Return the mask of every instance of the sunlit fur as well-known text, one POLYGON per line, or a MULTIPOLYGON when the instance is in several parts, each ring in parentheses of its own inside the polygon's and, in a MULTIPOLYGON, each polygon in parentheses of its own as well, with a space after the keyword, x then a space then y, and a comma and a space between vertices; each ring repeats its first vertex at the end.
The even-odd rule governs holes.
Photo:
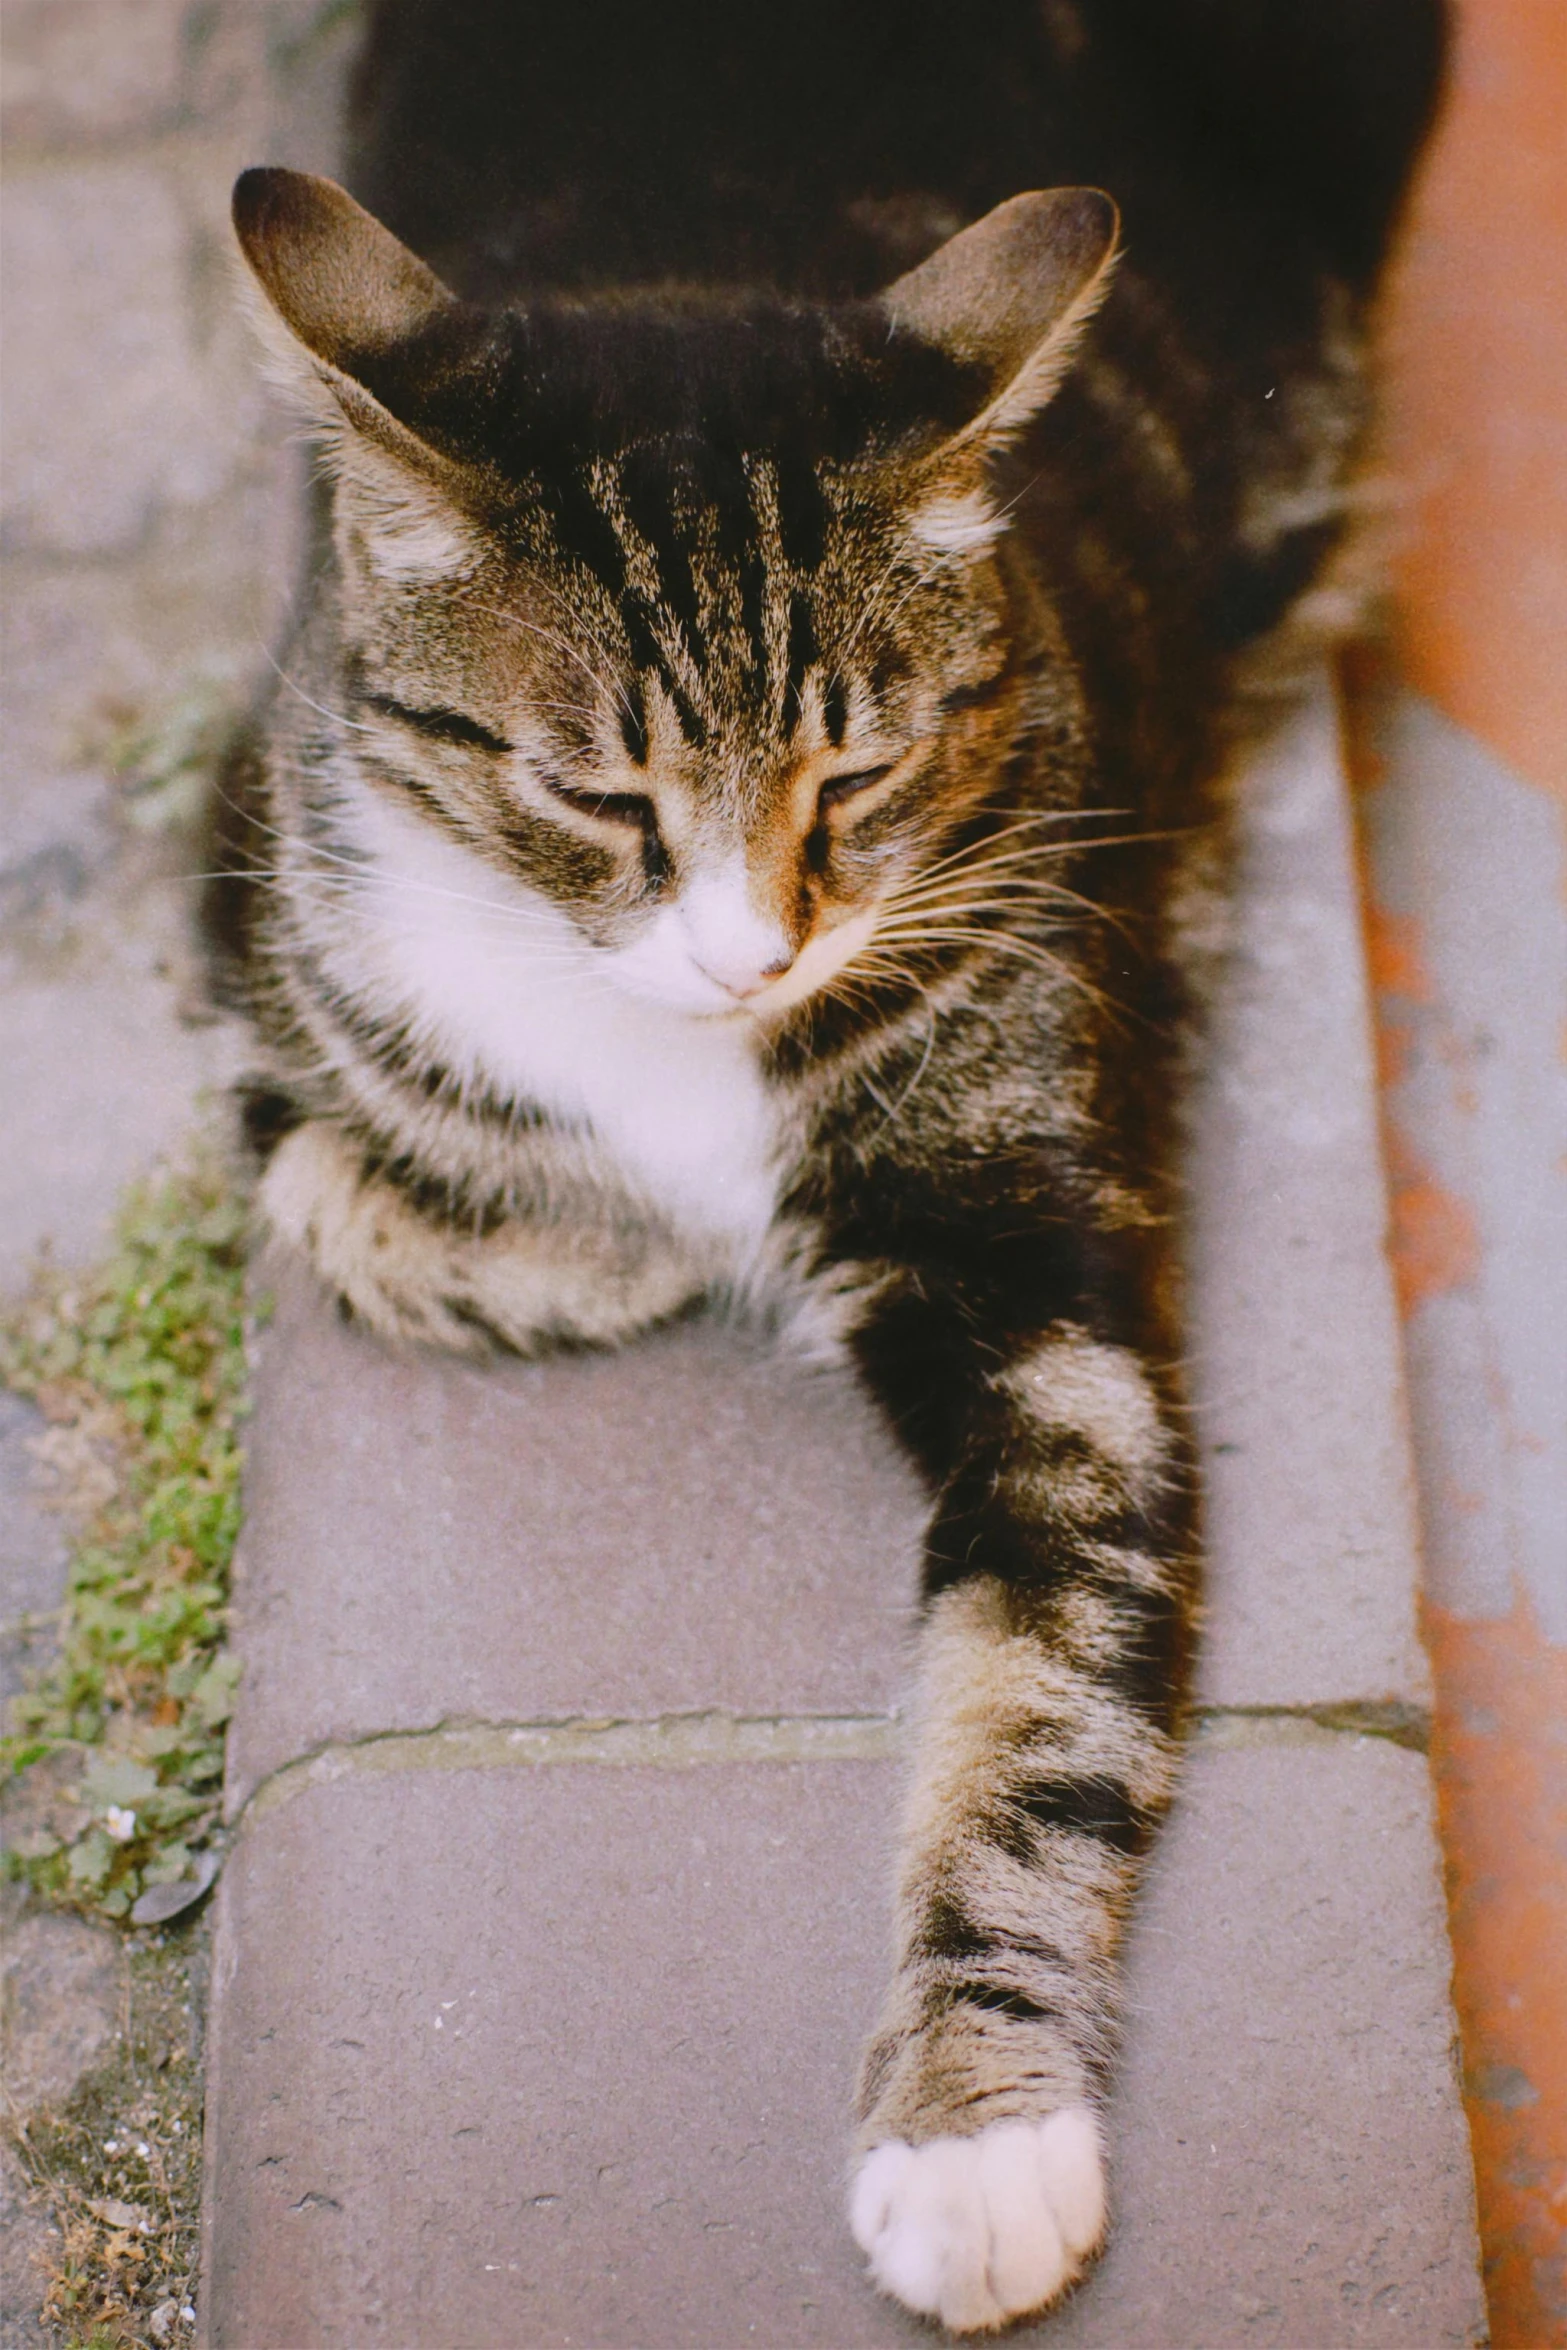
POLYGON ((475 1349, 612 1343, 713 1298, 771 1321, 807 1353, 853 1361, 928 1481, 932 1502, 891 1986, 859 2080, 851 2222, 879 2287, 960 2331, 999 2325, 1063 2291, 1100 2243, 1120 1948, 1143 1856, 1171 1791, 1195 1591, 1196 1511, 1175 1261, 1180 922, 1209 885, 1225 755, 1258 678, 1288 676, 1292 630, 1330 620, 1363 401, 1363 317, 1441 49, 1435 0, 1275 0, 795 1, 788 11, 389 0, 372 9, 352 131, 358 179, 398 237, 325 183, 263 171, 240 182, 235 214, 275 372, 319 441, 325 487, 315 569, 266 714, 225 775, 215 906, 225 980, 255 1015, 263 1211, 359 1320, 389 1339, 475 1349))

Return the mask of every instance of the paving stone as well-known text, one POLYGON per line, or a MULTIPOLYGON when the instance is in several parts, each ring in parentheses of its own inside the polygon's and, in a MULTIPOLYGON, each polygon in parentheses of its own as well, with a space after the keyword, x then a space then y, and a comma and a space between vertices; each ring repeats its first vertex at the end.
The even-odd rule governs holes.
POLYGON ((106 2053, 121 2027, 125 1961, 119 1935, 65 1912, 35 1910, 7 1919, 0 1969, 0 2043, 7 2100, 18 2115, 64 2103, 79 2082, 106 2053))
POLYGON ((1215 1705, 1302 1705, 1349 1700, 1427 1702, 1430 1677, 1414 1619, 1418 1553, 1402 1389, 1400 1339, 1389 1263, 1365 966, 1335 703, 1325 678, 1297 718, 1248 766, 1242 790, 1236 948, 1220 995, 1191 1161, 1191 1350, 1205 1473, 1209 1614, 1199 1669, 1199 1695, 1215 1705))
POLYGON ((0 863, 76 830, 67 801, 87 776, 101 797, 117 796, 110 778, 111 754, 130 728, 160 724, 195 691, 225 690, 232 708, 243 708, 263 662, 257 640, 278 632, 287 606, 282 586, 293 573, 297 540, 286 499, 278 502, 299 457, 268 440, 230 495, 210 506, 164 511, 135 557, 79 564, 37 554, 6 557, 3 632, 5 728, 0 747, 0 863))
POLYGON ((6 2255, 0 2263, 0 2350, 53 2350, 51 2330, 45 2327, 40 2312, 49 2273, 62 2242, 40 2195, 34 2189, 17 2152, 0 2138, 0 2240, 6 2255))
POLYGON ((707 1324, 683 1325, 628 1352, 483 1371, 440 1359, 395 1356, 340 1322, 298 1269, 274 1259, 257 1276, 279 1305, 264 1342, 248 1450, 247 1519, 235 1586, 246 1680, 228 1751, 230 1804, 242 1803, 263 1775, 320 1743, 465 1718, 498 1721, 728 1709, 744 1714, 881 1712, 897 1702, 926 1504, 875 1415, 846 1378, 788 1367, 761 1346, 707 1324))
MULTIPOLYGON (((896 2344, 929 2338, 865 2286, 840 2214, 848 2084, 880 1991, 894 1766, 805 1763, 665 1771, 579 1766, 344 1776, 303 1790, 247 1825, 224 1884, 211 2086, 206 2321, 213 2350, 314 2349, 527 2350, 896 2344)), ((1420 1759, 1384 1742, 1314 1732, 1300 1745, 1202 1748, 1157 1863, 1133 1958, 1129 2055, 1118 2119, 1119 2235, 1097 2276, 1055 2325, 1020 2337, 1060 2345, 1453 2345, 1481 2339, 1466 2140, 1456 2100, 1427 1779, 1420 1759)))
POLYGON ((260 435, 264 400, 253 365, 244 365, 238 333, 216 350, 197 350, 190 304, 190 239, 186 220, 162 171, 152 163, 120 163, 30 174, 7 185, 1 250, 7 315, 6 362, 7 462, 2 525, 8 547, 38 547, 64 556, 105 555, 135 547, 160 505, 201 503, 222 494, 242 472, 260 435))
POLYGON ((3 22, 4 107, 3 132, 7 145, 51 146, 118 137, 164 126, 176 109, 188 51, 187 27, 196 12, 190 0, 8 0, 3 22))
POLYGON ((65 1599, 68 1547, 61 1517, 41 1506, 30 1442, 46 1426, 39 1412, 21 1398, 0 1389, 0 1710, 43 1665, 54 1647, 53 1627, 45 1620, 65 1599))
POLYGON ((210 1117, 243 1058, 244 1040, 235 1023, 189 1027, 180 1022, 183 900, 164 885, 147 904, 102 933, 93 969, 75 972, 69 985, 42 974, 0 989, 0 1059, 6 1068, 7 1128, 24 1146, 0 1156, 0 1293, 21 1283, 40 1244, 47 1239, 62 1262, 86 1261, 102 1251, 123 1188, 162 1153, 181 1146, 204 1115, 210 1117))

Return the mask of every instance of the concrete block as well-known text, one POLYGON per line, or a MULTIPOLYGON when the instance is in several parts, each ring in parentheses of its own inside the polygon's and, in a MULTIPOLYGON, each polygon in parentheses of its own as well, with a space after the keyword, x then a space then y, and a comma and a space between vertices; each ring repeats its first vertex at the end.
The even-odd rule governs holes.
MULTIPOLYGON (((212 2350, 376 2350, 527 2350, 910 2344, 929 2336, 866 2287, 840 2215, 847 2100, 854 2062, 879 1994, 895 1769, 885 1764, 807 1763, 679 1770, 574 1766, 402 1772, 378 1763, 272 1795, 245 1826, 222 1890, 211 2084, 205 2321, 212 2350)), ((1062 2346, 1441 2345, 1482 2339, 1466 2141, 1454 2092, 1440 1912, 1424 1765, 1390 1744, 1303 1729, 1291 1747, 1213 1744, 1195 1753, 1175 1825, 1160 1851, 1133 1952, 1128 2060, 1117 2120, 1118 2231, 1109 2258, 1055 2323, 1017 2338, 1062 2346)))
POLYGON ((1405 1283, 1412 1403, 1429 1592, 1439 1605, 1470 1618, 1508 1615, 1522 1585, 1548 1641, 1567 1646, 1567 1079, 1560 1026, 1567 990, 1567 836, 1561 809, 1427 703, 1404 693, 1387 710, 1378 743, 1385 779, 1364 797, 1368 855, 1381 919, 1403 954, 1388 957, 1383 1008, 1397 1052, 1387 1098, 1406 1213, 1405 1283))
POLYGON ((63 2243, 42 2196, 36 2191, 19 2156, 9 2144, 0 2139, 0 2238, 7 2254, 0 2266, 0 2344, 7 2350, 52 2350, 51 2329, 45 2328, 40 2311, 50 2272, 58 2263, 63 2243))
POLYGON ((469 1718, 496 1722, 727 1709, 744 1714, 884 1712, 898 1701, 926 1502, 874 1413, 846 1377, 806 1372, 735 1335, 702 1323, 656 1335, 631 1352, 480 1370, 440 1359, 394 1356, 339 1321, 295 1266, 271 1260, 257 1278, 279 1301, 263 1346, 248 1448, 247 1519, 235 1587, 246 1680, 228 1751, 230 1804, 241 1804, 268 1771, 324 1742, 469 1718))
POLYGON ((125 1957, 118 1934, 63 1911, 34 1911, 7 1918, 4 1951, 0 1961, 0 2045, 7 2100, 16 2116, 63 2104, 83 2077, 105 2056, 120 2029, 125 1992, 125 1957))
POLYGON ((8 147, 49 147, 120 138, 165 128, 175 114, 191 41, 192 0, 10 0, 3 19, 4 106, 0 127, 8 147))
MULTIPOLYGON (((7 1130, 16 1147, 0 1158, 0 1292, 20 1285, 39 1246, 47 1239, 62 1262, 82 1262, 101 1252, 124 1187, 162 1153, 182 1146, 240 1067, 245 1042, 235 1022, 189 1027, 178 1016, 184 948, 184 893, 164 880, 133 913, 119 906, 99 931, 91 969, 76 968, 65 985, 58 971, 30 973, 0 988, 0 1059, 7 1072, 7 1130)), ((89 901, 102 917, 104 900, 89 901)))
POLYGON ((26 1686, 29 1675, 40 1669, 54 1648, 53 1626, 46 1619, 64 1600, 69 1554, 61 1517, 42 1508, 37 1466, 30 1444, 46 1427, 41 1415, 19 1397, 0 1389, 0 1719, 7 1699, 26 1686))
POLYGON ((219 496, 244 469, 260 433, 264 409, 255 369, 242 364, 237 335, 204 352, 195 342, 188 227, 164 174, 151 164, 109 164, 30 175, 7 186, 0 254, 8 328, 6 344, 7 477, 0 517, 8 550, 30 548, 70 557, 111 555, 136 547, 161 504, 191 505, 219 496))
POLYGON ((1116 2169, 1121 2228, 1091 2286, 1037 2339, 1050 2350, 1255 2344, 1278 2350, 1483 2343, 1486 2339, 1468 2136, 1459 2099, 1447 1945, 1429 1776, 1422 1758, 1383 1740, 1232 1721, 1198 1744, 1134 1928, 1116 2169))
POLYGON ((1288 1706, 1360 1700, 1427 1703, 1430 1678, 1414 1620, 1418 1553, 1377 1118, 1368 991, 1335 700, 1326 678, 1300 712, 1249 764, 1241 780, 1235 946, 1220 988, 1190 1159, 1190 1351, 1205 1475, 1209 1607, 1198 1694, 1209 1704, 1288 1706))

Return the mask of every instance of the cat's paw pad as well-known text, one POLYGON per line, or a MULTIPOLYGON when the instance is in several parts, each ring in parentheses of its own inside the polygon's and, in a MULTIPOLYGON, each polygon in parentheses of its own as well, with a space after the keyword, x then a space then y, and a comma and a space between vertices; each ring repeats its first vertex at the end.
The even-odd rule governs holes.
POLYGON ((1073 2280, 1102 2237, 1106 2213, 1103 2163, 1098 2126, 1089 2108, 1075 2105, 1037 2121, 1006 2119, 967 2137, 942 2136, 914 2148, 898 2140, 879 2145, 862 2159, 851 2186, 850 2225, 879 2288, 919 2314, 935 2316, 956 2333, 995 2328, 1043 2307, 1073 2280))

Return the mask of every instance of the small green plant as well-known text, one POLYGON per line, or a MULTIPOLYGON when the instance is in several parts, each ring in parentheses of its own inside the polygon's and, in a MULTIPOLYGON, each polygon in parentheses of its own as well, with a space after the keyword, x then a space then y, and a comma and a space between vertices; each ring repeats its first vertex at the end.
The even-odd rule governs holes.
POLYGON ((37 1402, 49 1426, 38 1447, 52 1467, 76 1537, 57 1656, 37 1687, 12 1703, 12 1733, 0 1741, 0 1765, 35 1782, 43 1800, 18 1806, 23 1822, 6 1862, 43 1892, 87 1912, 144 1923, 176 1913, 215 1873, 224 1727, 231 1709, 238 1665, 223 1650, 229 1567, 239 1523, 245 1374, 245 1204, 229 1172, 209 1159, 141 1186, 127 1201, 110 1261, 86 1278, 46 1269, 0 1330, 0 1379, 37 1402))
POLYGON ((201 815, 244 697, 237 672, 221 664, 187 670, 161 697, 146 707, 104 712, 102 725, 89 736, 86 748, 109 766, 119 782, 121 814, 137 831, 157 833, 191 827, 201 815))

